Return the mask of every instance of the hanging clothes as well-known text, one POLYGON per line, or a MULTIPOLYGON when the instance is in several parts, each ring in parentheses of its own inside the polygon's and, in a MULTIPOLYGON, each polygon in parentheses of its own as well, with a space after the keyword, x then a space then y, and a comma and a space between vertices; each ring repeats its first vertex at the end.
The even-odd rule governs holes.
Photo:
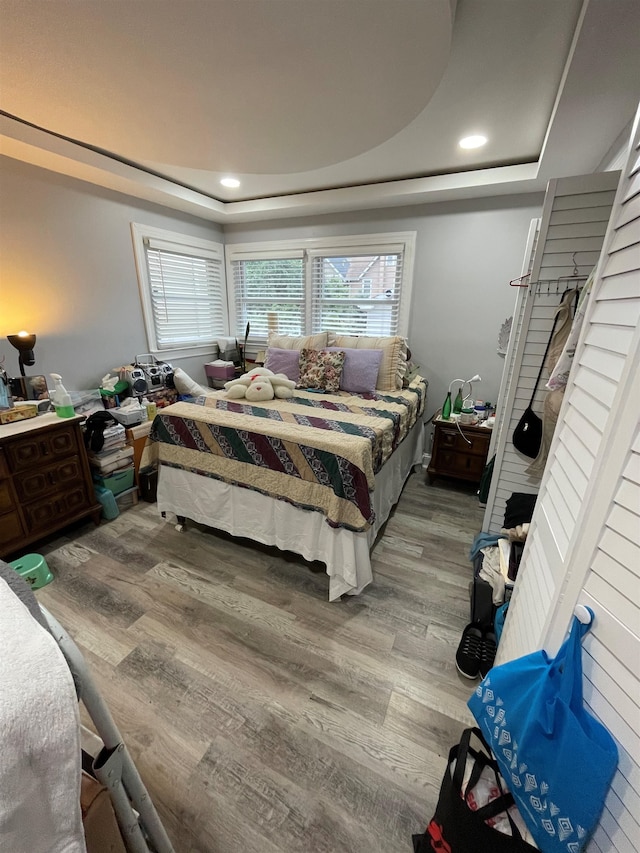
MULTIPOLYGON (((564 393, 564 385, 546 393, 543 406, 541 444, 538 454, 531 464, 527 467, 526 472, 529 476, 540 478, 544 470, 556 425, 564 393)), ((546 364, 548 370, 553 374, 554 369, 563 352, 572 329, 573 315, 572 307, 578 297, 578 289, 570 289, 563 294, 560 304, 556 311, 556 321, 547 355, 546 364)))
POLYGON ((570 332, 563 349, 553 369, 545 387, 550 390, 564 389, 567 384, 570 371, 586 311, 586 303, 592 288, 595 275, 595 267, 594 267, 579 297, 578 303, 570 332))

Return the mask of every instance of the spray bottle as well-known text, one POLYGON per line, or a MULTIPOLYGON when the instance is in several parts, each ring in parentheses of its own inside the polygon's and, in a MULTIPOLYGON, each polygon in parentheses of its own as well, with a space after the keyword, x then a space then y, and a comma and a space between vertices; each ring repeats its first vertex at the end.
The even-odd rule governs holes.
POLYGON ((71 397, 63 385, 61 375, 53 373, 50 375, 55 384, 55 388, 51 395, 53 397, 52 401, 57 415, 63 418, 73 417, 75 414, 74 408, 72 404, 71 397))

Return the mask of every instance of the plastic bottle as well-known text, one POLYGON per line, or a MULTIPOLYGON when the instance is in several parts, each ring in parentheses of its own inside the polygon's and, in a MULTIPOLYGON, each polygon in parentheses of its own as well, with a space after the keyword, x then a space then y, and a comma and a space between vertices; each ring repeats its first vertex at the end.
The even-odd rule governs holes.
POLYGON ((53 394, 53 402, 56 413, 59 417, 66 418, 75 416, 75 411, 72 402, 71 397, 63 385, 61 375, 53 373, 49 375, 54 381, 55 386, 53 394))
POLYGON ((111 490, 98 484, 94 484, 94 489, 97 499, 102 506, 102 517, 107 520, 115 519, 120 514, 118 506, 114 496, 111 490))
POLYGON ((148 421, 153 421, 157 413, 157 405, 153 402, 148 401, 147 398, 143 398, 141 404, 145 409, 148 421))
POLYGON ((444 420, 449 420, 451 415, 452 404, 451 399, 451 394, 452 393, 448 392, 442 409, 441 418, 444 420))
POLYGON ((474 410, 479 422, 485 421, 487 414, 487 410, 484 401, 480 400, 476 400, 474 404, 474 410))
POLYGON ((461 385, 454 401, 453 408, 453 414, 460 414, 463 407, 462 389, 462 385, 461 385))

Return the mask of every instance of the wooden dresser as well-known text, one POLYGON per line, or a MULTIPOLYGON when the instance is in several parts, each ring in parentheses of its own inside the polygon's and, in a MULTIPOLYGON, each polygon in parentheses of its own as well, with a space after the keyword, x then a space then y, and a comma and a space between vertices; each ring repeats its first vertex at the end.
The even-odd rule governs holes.
POLYGON ((102 507, 96 500, 80 428, 83 416, 66 419, 59 418, 53 413, 27 420, 0 426, 0 557, 23 554, 29 545, 84 517, 92 516, 95 523, 99 523, 102 507))
POLYGON ((460 426, 461 434, 455 422, 437 419, 434 423, 434 436, 430 463, 427 469, 427 476, 430 482, 435 476, 444 476, 479 483, 486 463, 491 435, 491 429, 478 426, 460 426))

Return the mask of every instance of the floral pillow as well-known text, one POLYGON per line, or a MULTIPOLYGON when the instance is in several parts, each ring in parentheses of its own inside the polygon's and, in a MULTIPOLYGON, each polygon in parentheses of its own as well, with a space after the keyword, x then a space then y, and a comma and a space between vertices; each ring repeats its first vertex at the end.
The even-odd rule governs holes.
POLYGON ((341 350, 332 351, 322 350, 303 349, 300 354, 300 373, 299 386, 303 388, 310 388, 322 390, 330 393, 334 393, 339 390, 340 383, 345 357, 345 352, 341 350))

